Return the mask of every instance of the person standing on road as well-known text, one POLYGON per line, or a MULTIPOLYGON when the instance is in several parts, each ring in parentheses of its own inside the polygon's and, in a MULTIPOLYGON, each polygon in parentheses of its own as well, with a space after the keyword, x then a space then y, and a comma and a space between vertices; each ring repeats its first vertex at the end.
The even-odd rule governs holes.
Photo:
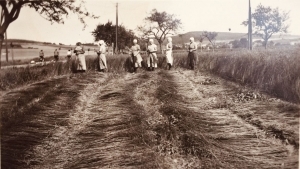
POLYGON ((193 70, 194 70, 196 62, 197 62, 197 55, 196 53, 197 49, 197 45, 194 41, 194 39, 192 36, 190 39, 190 43, 188 47, 188 67, 193 70))
POLYGON ((167 69, 170 70, 173 64, 173 59, 174 61, 172 50, 172 38, 170 37, 167 39, 168 43, 166 46, 166 55, 167 69))
POLYGON ((132 60, 134 71, 135 72, 137 72, 137 70, 140 66, 141 67, 142 58, 140 54, 140 47, 137 43, 137 39, 134 39, 133 42, 133 46, 131 48, 131 54, 132 60))
POLYGON ((82 47, 81 42, 77 42, 76 45, 76 46, 74 50, 75 55, 76 53, 76 60, 78 61, 77 70, 77 71, 81 72, 85 72, 86 70, 86 62, 84 53, 85 53, 83 46, 82 47))
POLYGON ((42 67, 44 64, 44 53, 42 49, 39 53, 40 59, 41 63, 42 61, 42 67))
POLYGON ((153 39, 150 39, 149 42, 150 44, 147 49, 148 54, 147 61, 148 69, 152 71, 154 71, 154 68, 157 68, 157 59, 158 61, 156 53, 157 51, 157 47, 154 43, 153 39))
POLYGON ((59 52, 56 48, 54 52, 54 60, 57 62, 59 58, 59 52))
POLYGON ((100 53, 99 58, 99 64, 100 70, 101 72, 105 72, 107 69, 106 55, 105 57, 106 51, 105 42, 102 40, 100 40, 99 43, 100 48, 99 49, 99 55, 100 53))

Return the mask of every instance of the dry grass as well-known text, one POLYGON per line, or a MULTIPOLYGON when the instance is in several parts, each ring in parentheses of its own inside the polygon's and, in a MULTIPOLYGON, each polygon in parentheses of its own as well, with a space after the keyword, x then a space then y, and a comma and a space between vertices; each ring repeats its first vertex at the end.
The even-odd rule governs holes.
POLYGON ((27 88, 22 89, 6 94, 1 102, 2 128, 1 126, 2 160, 2 168, 102 168, 116 167, 121 168, 129 168, 142 166, 148 168, 156 168, 155 158, 153 151, 149 150, 150 141, 144 131, 146 130, 147 124, 144 119, 143 111, 140 105, 134 103, 132 92, 143 80, 149 78, 146 74, 140 77, 122 76, 124 79, 115 74, 91 73, 89 74, 76 74, 75 78, 61 77, 32 85, 27 88), (11 107, 9 105, 17 100, 17 103, 11 107))
MULTIPOLYGON (((255 50, 251 52, 246 50, 209 53, 198 53, 199 59, 197 66, 197 70, 207 70, 226 79, 232 80, 252 87, 268 93, 279 98, 298 103, 300 102, 300 66, 299 47, 292 48, 286 49, 255 50)), ((186 67, 186 54, 183 54, 175 56, 175 67, 186 67)))
MULTIPOLYGON (((172 93, 169 87, 164 90, 170 95, 174 95, 169 99, 165 95, 162 99, 167 100, 167 105, 173 105, 173 110, 169 108, 165 111, 171 114, 170 121, 173 122, 173 127, 179 136, 189 132, 187 146, 188 151, 194 144, 196 149, 187 152, 192 152, 198 149, 203 155, 206 152, 211 155, 212 161, 206 158, 210 156, 199 158, 205 162, 204 168, 214 168, 218 167, 225 168, 279 168, 283 166, 287 168, 293 168, 298 165, 298 155, 297 148, 294 149, 292 145, 281 142, 281 138, 274 139, 272 136, 268 136, 265 131, 248 124, 243 120, 232 113, 231 110, 233 106, 230 99, 232 91, 225 88, 221 85, 212 84, 208 85, 204 84, 200 85, 192 81, 191 79, 204 81, 204 78, 187 71, 181 72, 179 69, 179 73, 175 72, 169 73, 174 76, 166 77, 167 81, 175 82, 176 90, 172 93), (224 100, 231 105, 225 106, 220 106, 224 100), (177 100, 174 94, 181 96, 177 100), (176 111, 180 112, 180 116, 176 115, 176 111), (204 142, 204 146, 200 144, 204 142)), ((262 125, 271 127, 271 123, 276 123, 280 125, 286 125, 285 121, 298 121, 288 117, 281 121, 281 116, 276 118, 276 112, 268 113, 257 112, 253 117, 262 117, 262 125), (274 117, 268 121, 267 120, 270 116, 274 117)), ((292 130, 287 127, 277 128, 279 132, 292 131, 291 139, 294 140, 298 138, 294 127, 299 127, 299 123, 295 123, 292 130)), ((249 105, 244 105, 244 110, 240 109, 240 113, 247 112, 249 105)), ((252 101, 252 108, 256 105, 252 101)))
POLYGON ((69 80, 63 76, 62 78, 52 79, 45 82, 36 83, 36 84, 20 90, 6 94, 1 103, 1 168, 21 168, 21 166, 30 165, 35 165, 39 163, 39 161, 30 161, 31 155, 27 153, 29 149, 31 149, 35 146, 42 143, 45 138, 52 136, 53 130, 58 126, 66 126, 67 124, 66 118, 67 118, 70 111, 74 106, 74 102, 76 102, 79 95, 79 91, 84 87, 80 84, 72 85, 78 83, 78 79, 69 80))

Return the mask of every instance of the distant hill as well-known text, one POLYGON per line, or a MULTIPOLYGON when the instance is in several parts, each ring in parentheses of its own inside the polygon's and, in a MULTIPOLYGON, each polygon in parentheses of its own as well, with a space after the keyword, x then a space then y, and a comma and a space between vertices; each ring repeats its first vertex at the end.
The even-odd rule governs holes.
MULTIPOLYGON (((70 47, 69 45, 60 44, 56 44, 49 42, 43 42, 31 40, 19 39, 8 39, 7 41, 10 45, 11 41, 14 44, 21 44, 19 45, 25 44, 29 44, 44 45, 54 47, 61 47, 65 48, 70 47)), ((199 41, 199 38, 203 31, 193 31, 182 34, 182 37, 178 36, 180 35, 172 36, 173 42, 173 44, 177 44, 188 43, 190 37, 194 37, 196 41, 199 41)), ((227 42, 235 40, 239 40, 242 38, 247 38, 247 33, 242 33, 224 32, 218 32, 217 41, 222 42, 227 42)), ((300 39, 300 35, 273 35, 270 40, 278 40, 289 41, 292 39, 300 39)), ((91 47, 95 47, 97 46, 92 44, 94 43, 86 43, 88 44, 84 44, 84 46, 91 47)), ((253 41, 260 39, 261 38, 257 37, 253 36, 253 41)), ((208 42, 205 38, 204 43, 208 43, 208 42)), ((165 44, 166 43, 166 39, 164 43, 165 44)), ((72 46, 74 46, 75 45, 70 45, 72 46)))
MULTIPOLYGON (((58 48, 69 49, 76 46, 74 45, 69 45, 58 43, 59 44, 48 42, 44 42, 31 40, 21 39, 7 39, 8 47, 9 49, 12 42, 14 44, 14 48, 24 48, 28 49, 35 48, 41 48, 41 49, 46 47, 54 48, 58 48)), ((83 46, 84 46, 88 48, 95 48, 98 46, 91 43, 83 44, 83 46)), ((5 41, 4 40, 3 45, 5 45, 5 41)))
MULTIPOLYGON (((179 35, 175 36, 172 37, 174 45, 175 44, 180 44, 189 42, 189 38, 192 37, 194 37, 196 41, 199 41, 199 38, 202 33, 202 31, 191 31, 193 32, 188 32, 182 35, 182 37, 178 36, 179 35)), ((240 33, 222 32, 218 32, 217 41, 226 41, 239 40, 242 38, 247 38, 247 33, 240 33)), ((296 39, 300 38, 300 35, 273 35, 270 40, 275 39, 296 39)), ((259 37, 255 37, 254 35, 253 39, 260 39, 259 37)), ((204 43, 208 41, 205 38, 204 43)))
POLYGON ((30 40, 20 39, 7 39, 8 44, 9 43, 13 42, 11 43, 39 43, 37 44, 47 43, 52 44, 49 42, 43 42, 30 40))

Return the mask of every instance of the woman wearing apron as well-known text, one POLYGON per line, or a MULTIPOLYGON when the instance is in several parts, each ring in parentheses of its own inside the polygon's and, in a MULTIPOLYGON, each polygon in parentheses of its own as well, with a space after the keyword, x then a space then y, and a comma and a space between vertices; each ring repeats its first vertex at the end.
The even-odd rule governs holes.
POLYGON ((100 71, 103 72, 107 70, 106 55, 105 57, 106 51, 106 49, 105 44, 103 40, 100 40, 99 43, 100 46, 99 51, 100 55, 99 56, 99 63, 100 71))
POLYGON ((197 45, 194 41, 194 39, 192 36, 190 39, 190 43, 188 49, 188 67, 193 70, 194 70, 197 59, 197 55, 196 53, 197 49, 197 45))
POLYGON ((85 53, 83 46, 82 47, 81 42, 77 42, 76 45, 76 46, 74 50, 74 52, 76 55, 78 63, 77 67, 77 71, 81 72, 85 72, 86 70, 86 62, 84 53, 85 53))
POLYGON ((147 50, 148 52, 147 62, 148 68, 149 70, 154 71, 154 68, 157 68, 157 59, 158 61, 156 53, 157 51, 157 47, 154 43, 153 39, 150 39, 149 41, 150 45, 149 45, 147 50))
POLYGON ((168 44, 166 46, 166 50, 165 48, 166 52, 166 60, 168 68, 168 70, 170 70, 173 64, 173 59, 174 61, 172 51, 172 38, 170 37, 166 40, 168 40, 168 44))
POLYGON ((137 41, 135 38, 133 41, 134 44, 131 48, 131 54, 133 63, 134 71, 135 72, 137 72, 138 67, 141 67, 142 58, 140 54, 140 47, 137 43, 137 41))

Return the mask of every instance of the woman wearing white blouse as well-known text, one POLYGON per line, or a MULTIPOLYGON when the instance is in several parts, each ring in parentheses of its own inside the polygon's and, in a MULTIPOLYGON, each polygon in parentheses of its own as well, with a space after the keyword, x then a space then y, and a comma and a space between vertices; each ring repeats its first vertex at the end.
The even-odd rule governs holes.
POLYGON ((193 71, 194 70, 197 59, 197 55, 196 53, 197 49, 197 45, 194 41, 194 39, 192 36, 190 39, 190 43, 188 49, 188 63, 189 69, 190 67, 193 71))
POLYGON ((166 59, 168 67, 168 70, 170 70, 173 64, 173 59, 174 61, 172 53, 172 38, 170 37, 167 39, 168 43, 166 46, 166 59))
POLYGON ((78 62, 77 71, 80 72, 85 72, 86 70, 86 62, 84 53, 85 53, 84 49, 81 43, 82 42, 78 42, 77 41, 76 46, 74 50, 74 54, 75 52, 78 62))
POLYGON ((103 72, 107 69, 106 57, 105 55, 106 53, 106 49, 105 44, 103 40, 100 40, 99 43, 100 47, 99 52, 100 54, 99 59, 99 63, 100 71, 104 71, 103 72))
POLYGON ((150 39, 149 42, 150 44, 147 49, 148 54, 147 61, 148 69, 152 71, 154 71, 154 68, 157 68, 157 59, 158 61, 156 53, 157 51, 157 47, 154 43, 153 39, 150 39))

